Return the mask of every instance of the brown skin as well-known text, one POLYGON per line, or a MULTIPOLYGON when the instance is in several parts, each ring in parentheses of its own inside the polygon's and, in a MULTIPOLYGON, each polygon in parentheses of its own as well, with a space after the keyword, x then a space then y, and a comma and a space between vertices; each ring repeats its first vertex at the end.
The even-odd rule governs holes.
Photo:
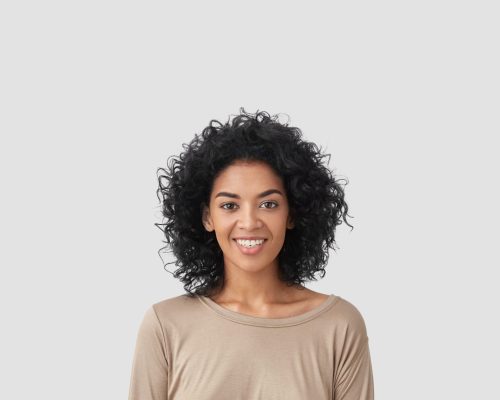
POLYGON ((202 221, 206 231, 214 231, 224 256, 225 281, 222 290, 212 297, 213 301, 231 310, 248 315, 271 318, 283 318, 304 313, 318 306, 327 299, 328 295, 312 291, 300 285, 288 286, 278 278, 278 255, 284 243, 287 228, 293 229, 294 223, 289 213, 288 202, 282 180, 266 163, 237 161, 227 168, 214 180, 209 207, 204 206, 202 221), (259 236, 267 239, 261 251, 254 255, 242 254, 233 238, 243 236, 259 236), (283 195, 274 193, 258 198, 259 194, 270 189, 278 189, 283 195), (240 199, 226 196, 216 196, 221 192, 227 192, 239 195, 240 199))

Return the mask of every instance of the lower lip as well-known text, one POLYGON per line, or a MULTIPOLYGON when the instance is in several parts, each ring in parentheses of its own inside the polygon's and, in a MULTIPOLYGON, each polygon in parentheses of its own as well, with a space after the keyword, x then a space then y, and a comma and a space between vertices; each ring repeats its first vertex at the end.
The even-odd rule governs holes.
POLYGON ((260 245, 250 248, 245 247, 241 245, 235 240, 234 240, 237 246, 243 254, 248 255, 254 255, 260 252, 262 249, 264 245, 267 240, 263 240, 265 241, 260 245))

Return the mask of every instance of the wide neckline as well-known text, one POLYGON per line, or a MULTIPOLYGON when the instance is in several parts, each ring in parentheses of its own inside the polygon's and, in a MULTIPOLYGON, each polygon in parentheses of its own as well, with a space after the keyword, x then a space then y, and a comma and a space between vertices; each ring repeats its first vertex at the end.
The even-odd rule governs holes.
POLYGON ((295 325, 307 322, 308 321, 317 317, 336 303, 336 302, 339 297, 331 293, 328 298, 319 305, 312 309, 304 313, 290 317, 278 318, 271 318, 254 316, 237 312, 226 308, 220 305, 207 296, 197 295, 197 297, 201 302, 219 315, 234 322, 250 325, 270 327, 278 327, 295 325))

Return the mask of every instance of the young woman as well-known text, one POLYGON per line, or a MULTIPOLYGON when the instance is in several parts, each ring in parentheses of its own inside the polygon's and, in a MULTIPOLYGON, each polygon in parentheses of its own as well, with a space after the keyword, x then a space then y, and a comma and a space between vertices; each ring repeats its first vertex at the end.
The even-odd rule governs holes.
POLYGON ((261 399, 306 400, 373 400, 374 386, 367 332, 363 317, 354 305, 338 295, 315 292, 302 286, 306 281, 315 280, 315 272, 325 273, 329 248, 335 249, 335 229, 343 220, 349 227, 343 189, 322 161, 325 156, 314 143, 303 141, 300 129, 280 123, 277 117, 262 111, 251 115, 242 109, 239 115, 224 124, 214 120, 164 169, 160 168, 158 193, 162 194, 162 211, 167 223, 160 224, 179 267, 173 275, 184 283, 185 294, 155 303, 145 313, 137 338, 129 391, 129 400, 253 400, 261 399))

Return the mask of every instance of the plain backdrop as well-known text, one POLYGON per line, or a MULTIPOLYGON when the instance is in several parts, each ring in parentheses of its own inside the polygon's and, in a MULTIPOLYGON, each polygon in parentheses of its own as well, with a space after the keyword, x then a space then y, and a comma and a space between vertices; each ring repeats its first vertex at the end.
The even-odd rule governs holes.
POLYGON ((243 107, 249 112, 265 110, 302 129, 305 139, 316 143, 331 154, 330 167, 337 176, 348 179, 346 195, 354 231, 342 223, 338 228, 338 251, 331 252, 326 277, 306 285, 313 290, 340 295, 358 307, 365 320, 369 334, 377 400, 488 399, 498 397, 499 322, 498 191, 499 79, 499 8, 494 1, 231 1, 3 1, 0 6, 0 93, 1 265, 0 399, 126 399, 137 329, 145 311, 152 303, 184 293, 181 283, 165 270, 157 251, 163 246, 162 233, 153 223, 161 221, 155 171, 214 119, 223 121, 243 107))

